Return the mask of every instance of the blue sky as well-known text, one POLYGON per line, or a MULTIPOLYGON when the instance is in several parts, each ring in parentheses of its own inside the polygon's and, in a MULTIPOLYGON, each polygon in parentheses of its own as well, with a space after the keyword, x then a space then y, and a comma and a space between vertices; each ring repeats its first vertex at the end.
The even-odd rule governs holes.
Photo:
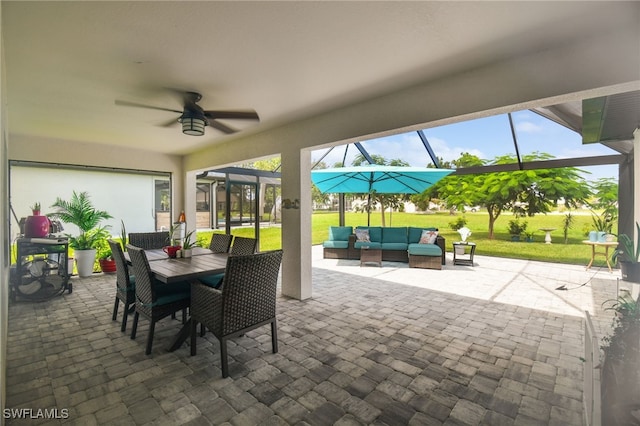
MULTIPOLYGON (((443 126, 425 129, 424 133, 436 155, 446 160, 456 159, 465 151, 484 159, 491 160, 500 155, 516 155, 508 117, 504 114, 443 126)), ((571 158, 615 154, 616 152, 600 144, 583 145, 581 135, 529 111, 512 113, 516 136, 521 156, 536 151, 548 153, 557 158, 571 158)), ((413 166, 423 167, 431 161, 416 132, 411 132, 361 142, 370 154, 377 154, 389 159, 401 159, 413 166)), ((604 177, 610 177, 617 180, 618 174, 617 165, 580 168, 591 173, 584 175, 587 180, 594 180, 604 177)), ((336 148, 323 160, 329 167, 342 160, 346 148, 342 146, 336 148)), ((347 153, 347 166, 352 160, 359 152, 354 146, 349 146, 347 153)), ((313 151, 312 158, 314 162, 320 159, 327 149, 313 151)))

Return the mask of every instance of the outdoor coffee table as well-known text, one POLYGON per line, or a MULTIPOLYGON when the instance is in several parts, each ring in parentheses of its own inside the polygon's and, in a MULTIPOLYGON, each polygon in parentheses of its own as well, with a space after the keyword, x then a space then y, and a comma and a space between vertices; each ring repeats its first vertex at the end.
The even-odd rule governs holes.
POLYGON ((366 263, 377 263, 381 268, 382 264, 382 251, 383 250, 364 246, 360 250, 360 266, 366 263))
POLYGON ((454 249, 453 256, 453 265, 462 265, 473 266, 473 260, 476 248, 476 244, 472 242, 454 242, 453 245, 454 249), (466 247, 470 247, 468 254, 466 251, 466 247), (461 249, 461 253, 457 253, 457 249, 461 249))

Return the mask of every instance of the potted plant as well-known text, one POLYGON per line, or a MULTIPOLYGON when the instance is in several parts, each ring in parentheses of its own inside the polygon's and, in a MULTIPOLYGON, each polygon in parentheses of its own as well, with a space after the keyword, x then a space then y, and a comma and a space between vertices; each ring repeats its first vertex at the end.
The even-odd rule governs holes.
POLYGON ((591 231, 589 234, 590 241, 595 242, 605 242, 606 234, 611 234, 613 226, 615 219, 614 215, 608 211, 604 211, 601 216, 592 211, 592 221, 595 231, 591 231))
POLYGON ((65 234, 69 239, 69 245, 74 251, 78 273, 79 277, 86 277, 92 274, 96 256, 96 247, 100 241, 108 237, 106 227, 100 226, 100 222, 113 217, 105 211, 99 210, 94 207, 87 192, 73 192, 70 200, 64 200, 58 197, 51 207, 57 210, 50 215, 66 223, 72 224, 78 227, 80 233, 76 236, 65 234))
POLYGON ((40 215, 41 209, 41 205, 38 201, 31 206, 30 207, 34 216, 36 216, 40 215))
POLYGON ((96 249, 96 254, 101 269, 103 273, 116 273, 116 265, 115 260, 112 256, 112 252, 106 240, 103 239, 97 244, 96 249))
POLYGON ((508 231, 511 236, 511 241, 519 241, 522 234, 526 231, 527 225, 527 221, 521 222, 517 218, 509 221, 508 231))
POLYGON ((50 230, 50 222, 47 216, 41 216, 41 206, 39 202, 37 202, 30 206, 33 214, 25 219, 24 230, 25 237, 31 238, 34 237, 45 237, 49 234, 50 230))
POLYGON ((636 228, 637 238, 635 245, 631 237, 626 234, 619 234, 618 239, 619 244, 612 254, 612 261, 619 263, 623 280, 638 283, 640 283, 640 224, 636 223, 636 228))
POLYGON ((524 233, 526 242, 533 242, 534 240, 534 231, 525 231, 524 233))
POLYGON ((640 304, 627 291, 623 290, 621 294, 617 299, 605 301, 611 305, 604 310, 614 310, 614 315, 611 334, 603 337, 601 346, 604 356, 602 367, 602 388, 603 424, 631 424, 620 420, 628 416, 631 412, 633 407, 637 407, 640 399, 640 350, 640 304))
POLYGON ((194 235, 194 231, 189 231, 185 236, 182 243, 182 253, 185 258, 191 257, 193 247, 197 245, 197 242, 191 240, 194 235))

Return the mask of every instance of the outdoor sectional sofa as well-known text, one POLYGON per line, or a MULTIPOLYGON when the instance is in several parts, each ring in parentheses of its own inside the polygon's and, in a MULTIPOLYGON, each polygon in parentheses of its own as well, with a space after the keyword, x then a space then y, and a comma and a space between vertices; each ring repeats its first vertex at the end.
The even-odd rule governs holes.
POLYGON ((389 261, 408 262, 410 267, 434 269, 441 269, 441 265, 445 265, 445 240, 441 235, 436 236, 435 244, 419 244, 424 231, 437 231, 437 228, 397 227, 366 227, 362 226, 354 228, 349 226, 343 227, 331 226, 329 230, 329 239, 323 242, 323 252, 324 258, 343 259, 360 259, 360 247, 378 248, 382 249, 382 260, 389 261), (369 241, 358 241, 355 234, 361 234, 363 230, 368 230, 369 241))

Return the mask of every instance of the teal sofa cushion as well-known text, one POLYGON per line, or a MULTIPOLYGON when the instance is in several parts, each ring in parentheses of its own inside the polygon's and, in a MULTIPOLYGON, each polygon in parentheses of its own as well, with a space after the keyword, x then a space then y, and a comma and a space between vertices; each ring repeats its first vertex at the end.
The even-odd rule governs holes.
POLYGON ((391 243, 383 242, 381 245, 383 250, 389 250, 406 251, 408 247, 408 244, 404 243, 391 243))
POLYGON ((408 251, 409 255, 439 256, 438 257, 442 255, 442 250, 438 245, 434 244, 419 244, 409 244, 408 251))
POLYGON ((331 226, 329 229, 329 241, 348 241, 349 237, 353 232, 353 228, 351 226, 347 226, 341 227, 331 226))
POLYGON ((338 241, 328 240, 323 242, 323 247, 327 248, 346 249, 348 248, 348 241, 338 241))
POLYGON ((411 244, 418 243, 421 237, 423 229, 424 230, 428 230, 437 231, 438 229, 439 228, 429 227, 420 228, 414 227, 409 227, 408 234, 408 243, 411 244))
POLYGON ((371 243, 372 242, 378 242, 378 243, 382 242, 382 228, 380 227, 375 227, 359 226, 355 229, 368 229, 369 231, 369 235, 371 243))
POLYGON ((407 227, 386 227, 382 229, 382 244, 393 243, 401 243, 406 245, 408 242, 407 231, 407 227))

